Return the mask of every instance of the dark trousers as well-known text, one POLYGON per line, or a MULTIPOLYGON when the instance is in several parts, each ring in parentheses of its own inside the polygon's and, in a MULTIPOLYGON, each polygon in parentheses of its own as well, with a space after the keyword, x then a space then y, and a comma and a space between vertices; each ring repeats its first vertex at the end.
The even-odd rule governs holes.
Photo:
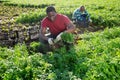
POLYGON ((88 27, 90 22, 89 20, 84 17, 82 17, 82 20, 77 20, 76 23, 78 26, 83 27, 88 27))
MULTIPOLYGON (((41 45, 40 46, 40 52, 45 53, 52 50, 51 46, 47 43, 49 42, 43 39, 42 39, 41 35, 39 39, 41 45)), ((55 39, 56 36, 54 36, 50 34, 49 34, 45 36, 47 36, 47 37, 55 39)))
MULTIPOLYGON (((48 44, 48 41, 47 41, 43 39, 42 38, 40 35, 39 41, 44 44, 48 44)), ((56 36, 49 34, 47 34, 46 37, 55 39, 56 37, 56 36)))

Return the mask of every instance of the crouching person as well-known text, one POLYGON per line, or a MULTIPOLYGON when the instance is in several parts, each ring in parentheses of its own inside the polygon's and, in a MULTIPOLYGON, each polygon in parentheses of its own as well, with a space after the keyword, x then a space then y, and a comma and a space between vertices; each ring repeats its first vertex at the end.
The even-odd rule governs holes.
POLYGON ((73 18, 73 21, 77 26, 82 27, 88 27, 89 25, 92 21, 90 18, 90 16, 88 12, 87 11, 84 6, 80 6, 82 7, 76 9, 73 13, 72 20, 73 18))
POLYGON ((40 37, 40 42, 46 45, 50 45, 50 46, 54 45, 54 43, 60 40, 61 40, 61 36, 64 32, 67 33, 73 33, 75 31, 75 27, 72 22, 67 16, 60 14, 58 14, 53 6, 49 6, 48 8, 47 6, 46 12, 47 16, 44 18, 43 19, 41 22, 40 37), (49 30, 50 34, 46 35, 46 32, 49 27, 49 30))

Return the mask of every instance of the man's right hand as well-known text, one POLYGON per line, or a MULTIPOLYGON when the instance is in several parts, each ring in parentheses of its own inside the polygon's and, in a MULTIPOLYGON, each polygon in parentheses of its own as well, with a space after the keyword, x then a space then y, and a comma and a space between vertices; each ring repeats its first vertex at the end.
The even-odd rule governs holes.
POLYGON ((64 33, 62 32, 59 34, 58 34, 55 40, 57 42, 61 40, 61 35, 64 33))
POLYGON ((53 45, 54 43, 53 38, 48 38, 48 41, 49 45, 53 45))

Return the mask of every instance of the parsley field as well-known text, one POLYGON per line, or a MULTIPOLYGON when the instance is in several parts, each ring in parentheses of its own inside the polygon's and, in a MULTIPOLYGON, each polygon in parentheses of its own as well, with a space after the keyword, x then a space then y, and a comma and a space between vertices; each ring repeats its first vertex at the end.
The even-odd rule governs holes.
MULTIPOLYGON (((77 42, 71 45, 67 44, 61 45, 63 46, 59 48, 48 52, 43 48, 45 54, 44 54, 38 50, 41 48, 39 47, 43 45, 39 42, 32 41, 29 45, 29 46, 24 43, 19 43, 11 47, 0 46, 0 80, 119 80, 120 78, 120 21, 120 15, 119 13, 120 9, 119 5, 120 1, 118 0, 90 0, 92 1, 84 0, 50 0, 52 1, 44 0, 4 0, 0 1, 0 29, 3 30, 13 30, 16 28, 20 29, 25 28, 32 25, 39 25, 40 20, 46 15, 45 12, 46 6, 50 5, 54 5, 55 6, 58 13, 61 13, 67 15, 71 20, 72 16, 72 13, 75 9, 81 5, 85 5, 87 10, 89 12, 95 26, 98 27, 104 26, 104 30, 100 30, 95 32, 86 32, 83 34, 78 34, 78 36, 82 39, 75 41, 77 42)), ((67 35, 63 35, 64 40, 67 40, 68 42, 72 42, 74 41, 72 37, 75 37, 72 35, 68 35, 67 39, 66 36, 67 35)))

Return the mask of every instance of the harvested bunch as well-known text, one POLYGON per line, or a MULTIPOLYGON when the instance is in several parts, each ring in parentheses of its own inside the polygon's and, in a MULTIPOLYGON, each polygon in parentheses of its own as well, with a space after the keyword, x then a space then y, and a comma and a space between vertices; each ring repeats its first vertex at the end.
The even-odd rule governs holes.
POLYGON ((74 35, 71 33, 63 33, 61 36, 62 40, 65 42, 69 43, 73 43, 74 41, 74 35))

